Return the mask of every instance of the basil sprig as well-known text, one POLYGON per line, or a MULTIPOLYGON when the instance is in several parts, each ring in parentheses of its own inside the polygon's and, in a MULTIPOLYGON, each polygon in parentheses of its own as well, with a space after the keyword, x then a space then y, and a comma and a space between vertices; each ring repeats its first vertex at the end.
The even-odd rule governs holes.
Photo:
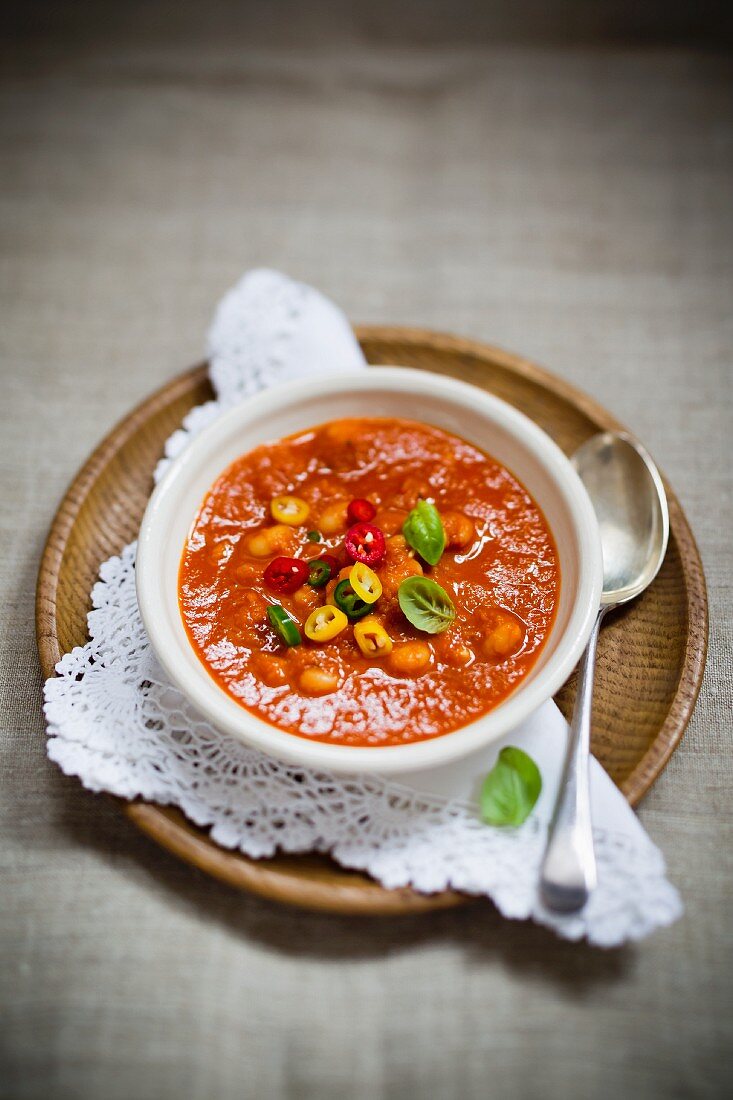
POLYGON ((534 760, 526 753, 517 747, 507 746, 501 750, 496 764, 485 778, 480 795, 480 808, 483 821, 493 826, 519 826, 526 820, 536 803, 542 788, 541 774, 534 760))
POLYGON ((437 634, 448 628, 455 618, 456 614, 454 606, 445 590, 434 580, 421 576, 412 576, 402 582, 398 590, 398 599, 401 609, 411 624, 420 630, 432 634, 437 634))
POLYGON ((420 499, 407 517, 403 525, 402 532, 408 544, 428 563, 433 566, 437 564, 441 557, 446 545, 446 538, 442 522, 438 511, 433 503, 420 499))

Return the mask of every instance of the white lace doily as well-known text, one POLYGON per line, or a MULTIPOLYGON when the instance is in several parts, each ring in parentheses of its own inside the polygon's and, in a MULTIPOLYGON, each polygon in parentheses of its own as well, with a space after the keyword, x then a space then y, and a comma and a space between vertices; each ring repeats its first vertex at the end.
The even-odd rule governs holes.
MULTIPOLYGON (((91 641, 65 655, 44 687, 49 756, 68 774, 77 775, 89 789, 178 806, 197 825, 209 828, 215 842, 259 858, 276 852, 329 851, 342 865, 368 872, 387 887, 410 886, 428 893, 450 888, 489 896, 507 918, 533 918, 565 936, 607 946, 642 937, 681 914, 679 895, 666 879, 663 859, 614 785, 594 760, 592 776, 592 799, 600 885, 582 915, 558 916, 543 909, 537 893, 538 869, 557 783, 567 726, 551 701, 504 741, 456 765, 410 777, 397 784, 375 776, 346 778, 314 773, 277 762, 211 728, 167 681, 148 644, 137 607, 134 578, 134 543, 102 565, 88 620, 91 641), (482 825, 470 797, 505 743, 521 745, 535 757, 543 773, 544 791, 529 821, 517 830, 501 830, 482 825)), ((231 404, 263 387, 309 373, 363 366, 362 354, 343 315, 317 292, 269 270, 247 274, 219 305, 209 337, 210 372, 218 399, 193 410, 167 443, 156 477, 195 434, 231 404)))

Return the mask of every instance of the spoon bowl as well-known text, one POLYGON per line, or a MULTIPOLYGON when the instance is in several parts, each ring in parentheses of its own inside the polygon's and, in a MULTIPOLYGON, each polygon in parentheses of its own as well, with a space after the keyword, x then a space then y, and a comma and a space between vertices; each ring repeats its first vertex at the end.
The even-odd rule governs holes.
POLYGON ((573 456, 572 461, 591 498, 599 525, 603 554, 604 575, 601 606, 607 608, 628 602, 642 593, 656 576, 664 558, 669 536, 669 514, 663 483, 653 460, 642 446, 625 433, 606 432, 592 437, 573 456))

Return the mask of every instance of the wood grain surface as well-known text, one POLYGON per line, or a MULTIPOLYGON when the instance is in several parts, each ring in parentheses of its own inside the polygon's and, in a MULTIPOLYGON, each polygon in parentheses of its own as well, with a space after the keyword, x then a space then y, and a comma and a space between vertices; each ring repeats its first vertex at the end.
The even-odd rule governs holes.
MULTIPOLYGON (((707 640, 707 598, 700 557, 685 516, 668 484, 671 527, 669 551, 658 578, 641 598, 609 620, 600 638, 591 748, 633 806, 637 803, 659 774, 681 738, 694 707, 704 671, 707 640)), ((44 675, 51 675, 60 655, 86 640, 90 592, 101 562, 135 537, 152 485, 152 473, 166 439, 175 429, 188 409, 212 396, 203 364, 174 379, 139 406, 105 438, 74 479, 56 514, 45 547, 38 579, 36 611, 37 642, 44 675)), ((407 889, 387 891, 364 875, 344 871, 325 856, 280 856, 259 862, 220 848, 175 810, 139 802, 119 805, 135 824, 168 850, 225 882, 282 902, 338 913, 393 914, 449 907, 468 900, 453 892, 427 897, 407 889)), ((493 347, 424 330, 370 326, 356 329, 367 360, 374 364, 399 364, 459 377, 504 398, 542 426, 569 455, 595 431, 623 427, 592 399, 526 360, 493 347)), ((573 706, 574 679, 555 698, 566 716, 573 706)))

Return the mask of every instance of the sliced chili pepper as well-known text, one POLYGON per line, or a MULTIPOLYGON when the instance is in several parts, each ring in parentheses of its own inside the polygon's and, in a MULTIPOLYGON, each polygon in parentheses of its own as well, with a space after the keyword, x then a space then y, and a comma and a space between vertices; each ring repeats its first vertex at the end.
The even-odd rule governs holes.
POLYGON ((279 605, 270 605, 267 609, 267 615, 272 628, 282 642, 288 646, 294 646, 300 644, 302 640, 299 629, 294 619, 279 605))
POLYGON ((273 498, 270 507, 271 513, 276 522, 292 526, 297 526, 305 522, 310 512, 309 504, 300 498, 288 495, 283 495, 273 498))
POLYGON ((326 585, 332 575, 332 570, 330 565, 325 559, 315 559, 309 563, 309 569, 308 584, 315 588, 320 588, 326 585))
POLYGON ((328 565, 331 571, 331 577, 335 577, 342 567, 340 561, 335 555, 328 553, 320 554, 316 560, 323 562, 328 565))
POLYGON ((354 636, 363 655, 368 658, 380 658, 389 655, 393 648, 393 642, 380 622, 373 615, 363 619, 354 626, 354 636))
POLYGON ((376 515, 376 508, 369 499, 357 498, 350 502, 347 509, 347 517, 349 524, 367 523, 373 520, 376 515))
POLYGON ((352 526, 347 532, 345 538, 345 550, 352 561, 358 561, 370 566, 377 564, 381 561, 385 554, 386 546, 384 535, 378 526, 364 522, 352 526))
POLYGON ((321 537, 320 533, 316 530, 311 530, 307 532, 307 539, 312 542, 321 542, 321 537))
POLYGON ((349 579, 357 595, 368 604, 374 604, 382 594, 382 585, 377 574, 362 562, 355 562, 350 571, 349 579))
POLYGON ((281 594, 290 594, 294 592, 309 580, 309 567, 304 561, 294 558, 281 556, 273 559, 264 571, 264 581, 271 590, 281 594))
POLYGON ((359 619, 369 613, 371 606, 359 597, 354 590, 349 579, 345 578, 336 587, 333 593, 333 597, 336 607, 345 613, 352 620, 359 619))
POLYGON ((329 605, 325 605, 315 609, 306 621, 304 628, 307 637, 311 640, 318 642, 325 642, 331 640, 347 627, 348 620, 346 615, 340 608, 329 605))

